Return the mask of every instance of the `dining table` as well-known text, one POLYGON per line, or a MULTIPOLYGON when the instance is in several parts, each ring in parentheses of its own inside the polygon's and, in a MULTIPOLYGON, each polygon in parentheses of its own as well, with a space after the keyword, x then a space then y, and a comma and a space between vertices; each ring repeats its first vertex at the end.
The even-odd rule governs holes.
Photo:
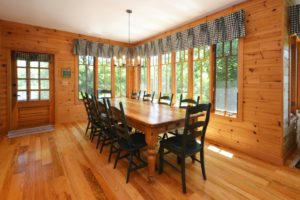
POLYGON ((177 107, 173 107, 166 105, 160 104, 153 102, 127 98, 111 98, 111 106, 119 108, 119 102, 122 102, 126 119, 128 125, 144 133, 147 146, 148 178, 151 182, 155 181, 155 176, 156 154, 157 154, 156 149, 159 134, 165 133, 169 131, 184 127, 185 121, 186 110, 177 107))

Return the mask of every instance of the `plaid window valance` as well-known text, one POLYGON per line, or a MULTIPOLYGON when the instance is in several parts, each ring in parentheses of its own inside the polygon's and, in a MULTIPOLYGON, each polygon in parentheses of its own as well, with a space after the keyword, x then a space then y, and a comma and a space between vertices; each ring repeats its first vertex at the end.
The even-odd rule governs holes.
POLYGON ((300 36, 300 4, 298 5, 294 5, 289 7, 288 11, 289 19, 289 33, 292 34, 298 34, 296 35, 300 36))
POLYGON ((137 57, 145 57, 162 54, 169 53, 173 51, 184 50, 191 48, 200 47, 200 46, 216 44, 219 42, 229 41, 238 38, 244 37, 246 33, 245 32, 245 14, 244 10, 240 10, 223 17, 204 23, 183 31, 175 33, 175 34, 162 38, 137 46, 132 49, 108 44, 103 44, 94 42, 90 42, 85 40, 75 40, 74 45, 74 54, 79 55, 85 55, 105 57, 111 57, 116 56, 117 58, 121 56, 125 55, 130 58, 137 57))
POLYGON ((25 60, 32 61, 47 62, 51 62, 51 55, 47 54, 38 53, 22 52, 13 52, 12 56, 14 60, 25 60))

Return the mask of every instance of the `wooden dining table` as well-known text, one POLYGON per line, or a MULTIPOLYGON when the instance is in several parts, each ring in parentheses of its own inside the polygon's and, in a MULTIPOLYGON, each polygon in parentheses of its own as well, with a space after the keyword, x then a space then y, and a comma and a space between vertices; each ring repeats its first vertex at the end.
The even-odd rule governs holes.
POLYGON ((158 135, 184 126, 185 120, 185 109, 181 109, 177 107, 172 107, 156 103, 153 103, 135 99, 123 98, 111 98, 111 105, 119 108, 119 102, 122 102, 124 109, 125 114, 128 125, 133 127, 143 132, 144 132, 147 145, 148 176, 150 181, 155 181, 156 147, 158 140, 158 135))

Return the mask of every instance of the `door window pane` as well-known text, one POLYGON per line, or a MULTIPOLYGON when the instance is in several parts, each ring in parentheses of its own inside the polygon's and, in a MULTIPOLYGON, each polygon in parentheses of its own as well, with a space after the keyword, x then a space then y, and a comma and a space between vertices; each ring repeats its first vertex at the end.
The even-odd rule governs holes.
POLYGON ((41 89, 49 89, 49 80, 41 80, 41 89))
POLYGON ((27 88, 27 84, 26 80, 18 80, 18 90, 26 90, 27 88))
POLYGON ((38 73, 39 70, 38 69, 30 68, 30 78, 33 79, 38 79, 39 77, 39 71, 38 73))
POLYGON ((49 62, 40 62, 40 68, 49 68, 49 62))
POLYGON ((49 98, 49 91, 41 91, 41 100, 48 100, 49 98))
POLYGON ((17 99, 18 101, 22 101, 27 100, 27 92, 25 91, 18 91, 17 95, 17 99))
POLYGON ((49 79, 49 70, 47 69, 40 69, 40 78, 45 79, 49 79))
POLYGON ((17 60, 17 66, 20 67, 26 67, 26 60, 17 60))
POLYGON ((38 65, 38 61, 31 61, 30 63, 30 67, 37 68, 38 68, 39 64, 38 65))
POLYGON ((17 78, 26 78, 27 77, 26 72, 26 68, 17 68, 17 78))
POLYGON ((30 94, 30 99, 33 100, 38 100, 39 98, 39 91, 31 91, 30 94))
POLYGON ((30 89, 33 90, 39 89, 39 81, 37 80, 31 80, 30 83, 30 89))

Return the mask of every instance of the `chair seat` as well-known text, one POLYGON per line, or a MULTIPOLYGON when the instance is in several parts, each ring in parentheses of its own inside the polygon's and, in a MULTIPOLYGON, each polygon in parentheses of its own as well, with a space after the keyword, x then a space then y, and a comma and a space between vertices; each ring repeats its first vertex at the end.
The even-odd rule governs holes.
MULTIPOLYGON (((176 152, 174 153, 179 153, 183 151, 182 146, 181 148, 182 144, 183 137, 182 133, 179 133, 179 134, 173 137, 168 138, 161 141, 160 144, 164 146, 164 148, 168 149, 171 151, 176 152)), ((202 144, 197 142, 196 140, 191 140, 193 141, 188 142, 186 148, 186 152, 187 156, 190 155, 194 154, 200 151, 203 147, 203 145, 202 144)))
POLYGON ((145 135, 141 133, 135 133, 130 135, 131 140, 134 145, 135 146, 131 146, 125 139, 120 139, 118 142, 119 146, 124 150, 129 151, 133 151, 138 150, 148 145, 146 144, 145 139, 145 135))

